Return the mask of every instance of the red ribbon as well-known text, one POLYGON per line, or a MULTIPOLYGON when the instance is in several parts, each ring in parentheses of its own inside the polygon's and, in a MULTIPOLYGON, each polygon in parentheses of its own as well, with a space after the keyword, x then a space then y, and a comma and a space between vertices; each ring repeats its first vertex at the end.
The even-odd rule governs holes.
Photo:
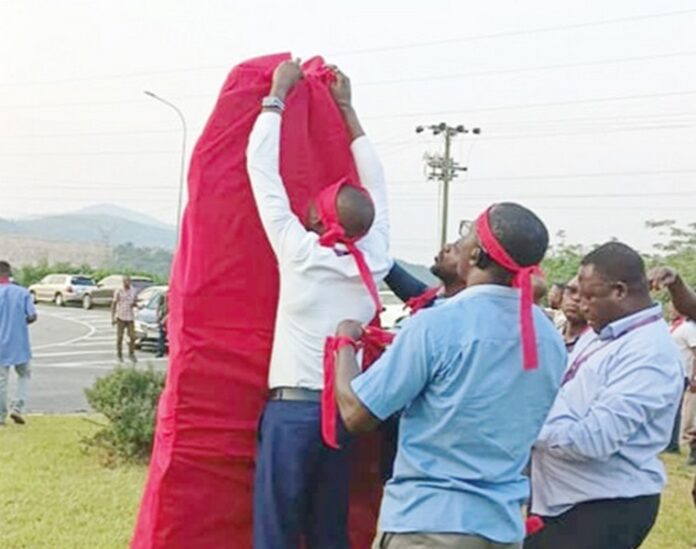
POLYGON ((0 277, 0 284, 10 284, 10 278, 8 277, 0 277))
POLYGON ((526 519, 525 524, 526 536, 528 537, 533 535, 541 531, 545 526, 543 519, 540 517, 535 515, 531 515, 526 519))
POLYGON ((673 321, 670 326, 670 333, 674 333, 685 321, 684 317, 680 316, 673 321))
MULTIPOLYGON (((319 242, 322 246, 333 247, 339 243, 345 245, 348 251, 354 258, 362 281, 366 287, 375 306, 375 317, 382 311, 382 306, 378 291, 371 272, 362 252, 356 244, 362 235, 349 237, 340 222, 337 207, 338 194, 345 185, 351 185, 362 192, 369 198, 367 191, 363 188, 354 184, 345 177, 334 184, 323 190, 316 199, 317 210, 325 231, 320 237, 319 242)), ((350 344, 357 348, 358 343, 339 337, 330 337, 325 341, 324 356, 324 389, 322 393, 321 413, 322 437, 326 445, 337 450, 340 447, 337 440, 337 407, 335 399, 335 361, 338 350, 344 346, 350 344)), ((361 340, 361 345, 370 346, 383 345, 387 338, 384 334, 379 333, 373 328, 367 328, 361 340)))
POLYGON ((538 365, 538 353, 533 318, 533 298, 532 275, 544 275, 538 265, 520 266, 508 253, 496 238, 490 225, 490 213, 493 206, 479 216, 476 222, 477 235, 482 246, 491 259, 513 274, 512 286, 521 290, 520 309, 520 324, 522 341, 524 370, 536 369, 538 365))
POLYGON ((420 295, 412 298, 406 301, 406 306, 410 311, 411 316, 423 309, 431 306, 437 297, 441 290, 440 286, 429 288, 420 295))
MULTIPOLYGON (((324 386, 321 403, 321 425, 322 439, 327 446, 334 449, 339 449, 337 430, 338 409, 335 394, 335 383, 336 355, 343 347, 352 346, 356 351, 360 349, 372 350, 375 355, 377 350, 382 350, 392 342, 396 335, 371 324, 365 328, 359 342, 344 336, 328 337, 325 343, 324 354, 324 386)), ((370 366, 365 364, 365 369, 370 366)))

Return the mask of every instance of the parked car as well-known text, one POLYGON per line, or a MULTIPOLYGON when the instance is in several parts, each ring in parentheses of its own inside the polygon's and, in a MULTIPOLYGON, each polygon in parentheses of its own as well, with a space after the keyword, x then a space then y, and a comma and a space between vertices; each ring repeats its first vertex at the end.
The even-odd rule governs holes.
MULTIPOLYGON (((82 295, 82 304, 84 309, 90 309, 94 306, 101 305, 110 305, 117 290, 123 287, 123 280, 125 275, 112 275, 106 277, 98 282, 96 286, 91 287, 82 295)), ((137 293, 155 284, 150 277, 136 276, 131 276, 131 284, 137 293)))
POLYGON ((166 287, 158 286, 159 290, 153 292, 153 294, 147 304, 136 313, 135 320, 136 347, 140 349, 146 346, 150 346, 154 347, 159 337, 159 325, 157 319, 157 308, 166 291, 166 287))
POLYGON ((144 289, 138 293, 136 304, 139 309, 145 308, 148 304, 152 298, 154 296, 162 293, 168 291, 168 286, 161 286, 150 286, 144 289))
POLYGON ((381 326, 387 329, 393 328, 397 322, 408 315, 404 304, 395 294, 390 291, 380 291, 379 293, 384 309, 380 315, 381 326))
POLYGON ((68 303, 82 303, 84 294, 91 289, 96 287, 94 280, 90 277, 85 275, 63 274, 52 274, 46 276, 39 282, 28 287, 34 303, 42 301, 55 303, 58 306, 63 306, 68 303))

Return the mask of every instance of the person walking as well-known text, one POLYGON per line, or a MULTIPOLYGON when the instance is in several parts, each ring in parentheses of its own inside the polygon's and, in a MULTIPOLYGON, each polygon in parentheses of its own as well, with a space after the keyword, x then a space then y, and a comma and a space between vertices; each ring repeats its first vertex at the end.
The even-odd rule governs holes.
POLYGON ((122 346, 123 342, 124 331, 127 331, 129 340, 128 342, 129 358, 132 363, 136 363, 137 359, 135 355, 135 343, 134 312, 136 305, 137 294, 131 283, 131 279, 128 275, 123 277, 123 287, 119 289, 115 292, 111 307, 112 315, 112 324, 116 326, 117 330, 117 337, 116 342, 118 362, 123 362, 122 346))
POLYGON ((11 282, 11 265, 5 261, 0 261, 0 427, 5 425, 8 410, 7 401, 7 392, 10 370, 13 366, 18 376, 16 397, 11 406, 10 417, 16 424, 26 424, 23 414, 26 404, 31 373, 30 364, 31 354, 28 325, 36 321, 37 315, 32 299, 28 291, 24 288, 11 282))
POLYGON ((168 305, 168 291, 164 291, 159 297, 159 300, 157 306, 157 318, 159 329, 159 333, 156 357, 159 358, 164 357, 166 353, 167 335, 168 305))

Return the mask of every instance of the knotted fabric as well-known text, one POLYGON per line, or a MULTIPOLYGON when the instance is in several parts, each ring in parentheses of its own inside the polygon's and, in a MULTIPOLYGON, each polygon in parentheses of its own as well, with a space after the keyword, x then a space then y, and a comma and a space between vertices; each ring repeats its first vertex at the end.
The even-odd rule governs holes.
POLYGON ((538 368, 538 355, 533 318, 533 298, 532 275, 544 275, 538 265, 524 266, 519 265, 508 253, 495 236, 490 225, 490 213, 494 205, 479 216, 476 222, 477 235, 481 245, 492 260, 513 274, 512 286, 521 290, 520 306, 520 325, 522 341, 524 370, 528 370, 538 368))
POLYGON ((423 309, 431 306, 442 289, 440 286, 429 288, 420 295, 411 298, 406 302, 406 306, 410 311, 411 316, 423 309))
POLYGON ((337 422, 338 412, 335 394, 335 381, 336 359, 337 354, 343 347, 350 346, 357 351, 361 349, 383 349, 394 341, 394 334, 371 324, 364 329, 361 339, 357 342, 350 338, 343 336, 328 337, 325 343, 324 356, 324 389, 322 393, 321 419, 322 439, 327 446, 334 449, 339 449, 337 429, 337 422))
MULTIPOLYGON (((340 222, 337 206, 338 195, 343 187, 350 185, 362 192, 369 198, 367 191, 363 188, 353 184, 347 177, 342 179, 323 190, 316 199, 317 211, 325 230, 318 241, 322 246, 333 247, 339 244, 344 245, 355 261, 362 281, 366 287, 375 306, 375 316, 377 317, 383 308, 374 279, 362 252, 356 245, 361 236, 348 236, 340 222)), ((352 345, 357 351, 358 343, 343 337, 328 337, 325 343, 324 354, 324 389, 322 393, 322 437, 326 445, 335 449, 339 448, 337 437, 337 409, 335 397, 335 368, 336 354, 343 346, 352 345)), ((365 330, 359 346, 382 347, 391 341, 390 334, 373 325, 365 330)))

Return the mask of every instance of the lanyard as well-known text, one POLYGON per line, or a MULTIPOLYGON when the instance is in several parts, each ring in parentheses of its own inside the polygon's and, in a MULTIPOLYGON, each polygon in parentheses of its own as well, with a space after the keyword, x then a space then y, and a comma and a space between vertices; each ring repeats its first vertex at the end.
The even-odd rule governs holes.
POLYGON ((645 318, 627 327, 627 329, 618 336, 605 342, 601 345, 591 350, 588 349, 599 339, 592 340, 578 355, 571 364, 564 376, 561 385, 562 386, 572 380, 576 375, 581 366, 597 353, 609 345, 626 335, 640 328, 662 319, 662 315, 658 313, 645 318))

